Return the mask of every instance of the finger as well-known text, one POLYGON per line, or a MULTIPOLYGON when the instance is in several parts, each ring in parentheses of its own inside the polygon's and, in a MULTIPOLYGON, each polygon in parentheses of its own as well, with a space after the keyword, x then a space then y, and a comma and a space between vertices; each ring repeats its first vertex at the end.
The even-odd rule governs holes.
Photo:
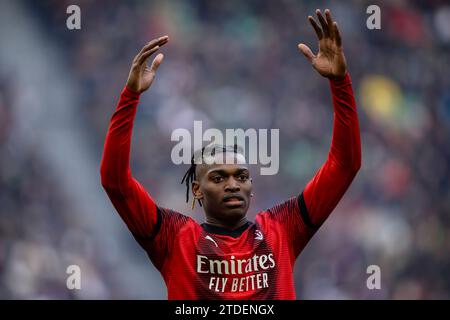
POLYGON ((315 57, 315 55, 314 55, 309 47, 302 43, 298 45, 298 49, 303 53, 308 60, 312 63, 312 62, 315 57))
POLYGON ((315 21, 313 17, 312 16, 308 16, 308 19, 310 23, 314 29, 316 33, 319 40, 321 40, 323 38, 323 34, 321 29, 315 21))
POLYGON ((317 8, 316 13, 317 16, 323 31, 324 37, 327 38, 330 36, 329 29, 327 24, 324 18, 319 9, 318 10, 317 8))
POLYGON ((332 16, 331 18, 331 13, 329 9, 326 9, 325 12, 325 14, 327 25, 329 29, 330 36, 333 40, 334 38, 334 30, 332 16))
POLYGON ((157 46, 143 53, 139 58, 137 62, 137 65, 140 66, 144 64, 148 59, 151 55, 159 49, 159 46, 157 46))
POLYGON ((152 40, 143 47, 137 55, 136 58, 137 61, 139 59, 141 55, 155 47, 157 45, 161 46, 168 42, 169 38, 167 35, 152 40))
POLYGON ((140 53, 142 53, 155 46, 168 41, 168 36, 166 35, 152 40, 146 45, 142 48, 140 53))
POLYGON ((340 32, 336 21, 335 23, 334 21, 333 26, 335 37, 336 45, 339 47, 343 46, 342 45, 342 40, 340 32))
POLYGON ((157 70, 164 58, 164 55, 161 53, 159 53, 155 58, 152 63, 151 68, 150 68, 152 72, 156 72, 157 70))
POLYGON ((163 45, 167 43, 169 39, 167 38, 169 37, 165 36, 154 40, 155 41, 152 41, 142 49, 140 54, 142 55, 143 54, 157 46, 161 47, 163 45))

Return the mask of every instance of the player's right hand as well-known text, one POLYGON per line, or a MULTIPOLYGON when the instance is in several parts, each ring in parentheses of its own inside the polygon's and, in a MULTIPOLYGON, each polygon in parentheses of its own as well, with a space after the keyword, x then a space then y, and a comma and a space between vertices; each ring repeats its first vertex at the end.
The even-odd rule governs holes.
POLYGON ((136 56, 133 61, 127 82, 127 87, 133 91, 141 93, 145 91, 149 88, 153 81, 155 77, 156 71, 161 63, 164 57, 162 53, 159 53, 154 59, 150 67, 147 64, 148 60, 152 54, 156 52, 158 49, 169 41, 169 37, 167 35, 156 39, 151 40, 150 42, 146 44, 136 56))

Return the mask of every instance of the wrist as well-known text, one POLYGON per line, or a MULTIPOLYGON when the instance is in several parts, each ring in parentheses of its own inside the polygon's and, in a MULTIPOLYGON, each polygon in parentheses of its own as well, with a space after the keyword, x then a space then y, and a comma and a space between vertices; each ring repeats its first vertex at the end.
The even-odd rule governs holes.
POLYGON ((337 77, 329 78, 331 85, 335 86, 339 86, 349 84, 351 83, 351 79, 348 71, 346 71, 345 75, 340 77, 337 77))
POLYGON ((131 98, 139 98, 141 93, 142 92, 136 91, 136 90, 132 88, 127 84, 124 88, 122 92, 122 94, 131 98))

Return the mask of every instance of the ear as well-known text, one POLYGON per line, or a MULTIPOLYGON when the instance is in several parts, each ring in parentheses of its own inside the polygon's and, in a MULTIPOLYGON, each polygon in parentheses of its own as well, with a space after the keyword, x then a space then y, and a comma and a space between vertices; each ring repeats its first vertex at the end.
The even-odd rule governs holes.
POLYGON ((200 185, 198 181, 193 181, 192 184, 192 192, 195 198, 198 199, 202 199, 203 197, 203 195, 200 189, 200 185))

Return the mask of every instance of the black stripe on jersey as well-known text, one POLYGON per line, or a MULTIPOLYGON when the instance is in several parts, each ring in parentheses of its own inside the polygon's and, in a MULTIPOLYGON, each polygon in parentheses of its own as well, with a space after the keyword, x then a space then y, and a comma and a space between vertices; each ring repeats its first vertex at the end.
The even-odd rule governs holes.
POLYGON ((248 220, 244 225, 234 230, 230 230, 222 227, 216 226, 211 225, 206 223, 202 223, 201 225, 204 230, 209 233, 224 235, 230 236, 234 238, 236 238, 240 236, 252 223, 248 220))
POLYGON ((157 218, 156 223, 154 227, 151 236, 150 234, 149 240, 153 240, 156 236, 160 230, 162 221, 162 215, 160 210, 158 206, 156 206, 157 214, 157 218))
POLYGON ((310 219, 309 215, 304 198, 303 193, 303 191, 297 198, 299 207, 300 209, 300 214, 302 218, 302 219, 307 226, 314 229, 315 229, 319 228, 313 224, 310 219))

